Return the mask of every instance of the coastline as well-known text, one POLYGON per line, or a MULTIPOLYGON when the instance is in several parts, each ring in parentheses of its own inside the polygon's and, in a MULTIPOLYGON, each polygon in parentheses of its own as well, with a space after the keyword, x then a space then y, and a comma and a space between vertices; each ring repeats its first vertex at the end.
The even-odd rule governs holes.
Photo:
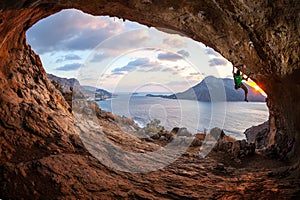
POLYGON ((266 104, 262 102, 251 102, 247 103, 243 102, 218 102, 214 103, 206 102, 200 102, 191 100, 176 100, 176 101, 165 99, 140 96, 131 98, 127 96, 123 99, 120 95, 118 99, 108 100, 97 103, 103 110, 131 118, 142 127, 149 123, 153 118, 159 119, 166 128, 171 130, 174 126, 186 127, 194 134, 208 130, 214 127, 213 124, 225 130, 228 134, 237 138, 238 139, 245 139, 244 131, 248 128, 254 125, 258 125, 268 120, 268 112, 266 104), (216 106, 215 113, 212 113, 212 106, 216 106), (256 112, 256 118, 252 117, 254 112, 256 112), (162 109, 166 109, 167 113, 162 112, 162 109), (211 119, 212 115, 217 117, 215 119, 211 119), (216 110, 216 109, 221 106, 220 110, 216 110), (190 109, 187 105, 192 106, 190 109), (138 106, 141 104, 145 104, 142 106, 138 106), (241 111, 241 115, 237 113, 241 111), (177 106, 176 110, 173 109, 177 106), (219 118, 218 115, 222 115, 219 118))

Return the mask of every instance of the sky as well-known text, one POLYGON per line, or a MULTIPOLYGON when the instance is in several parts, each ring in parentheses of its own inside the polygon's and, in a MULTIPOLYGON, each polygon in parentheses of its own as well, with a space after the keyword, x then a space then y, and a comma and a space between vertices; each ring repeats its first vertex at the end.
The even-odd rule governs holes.
POLYGON ((80 81, 81 85, 89 85, 115 92, 133 92, 146 91, 169 92, 181 92, 197 84, 205 77, 211 75, 223 78, 232 76, 232 64, 212 49, 181 34, 169 34, 152 27, 152 28, 147 27, 138 23, 107 16, 93 16, 74 9, 68 9, 41 20, 27 31, 27 40, 35 52, 40 55, 44 67, 47 72, 61 77, 72 78, 76 78, 80 81))

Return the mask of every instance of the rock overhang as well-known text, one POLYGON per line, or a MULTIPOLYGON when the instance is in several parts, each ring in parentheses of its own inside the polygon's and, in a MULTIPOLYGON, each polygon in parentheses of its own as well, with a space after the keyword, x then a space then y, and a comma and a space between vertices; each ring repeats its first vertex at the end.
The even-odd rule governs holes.
MULTIPOLYGON (((24 59, 15 63, 11 60, 14 56, 30 54, 29 59, 35 56, 26 42, 25 33, 34 23, 62 9, 75 8, 94 15, 109 15, 131 20, 150 26, 164 28, 182 33, 213 48, 234 64, 242 63, 247 65, 246 72, 252 72, 253 76, 268 95, 268 105, 270 109, 270 124, 273 128, 272 141, 279 143, 282 138, 295 138, 299 142, 299 125, 297 121, 300 106, 294 106, 299 104, 299 94, 298 83, 296 77, 300 68, 299 61, 299 17, 299 3, 295 1, 275 1, 271 3, 262 1, 245 1, 241 2, 221 1, 172 1, 168 0, 160 1, 149 0, 109 1, 80 1, 76 0, 70 1, 22 1, 17 2, 5 1, 1 3, 0 19, 1 40, 0 47, 1 67, 5 76, 11 76, 6 69, 20 65, 36 65, 24 59), (292 110, 296 113, 291 114, 292 110)), ((38 70, 44 73, 43 69, 39 66, 38 70)), ((8 83, 4 80, 3 84, 8 83)))

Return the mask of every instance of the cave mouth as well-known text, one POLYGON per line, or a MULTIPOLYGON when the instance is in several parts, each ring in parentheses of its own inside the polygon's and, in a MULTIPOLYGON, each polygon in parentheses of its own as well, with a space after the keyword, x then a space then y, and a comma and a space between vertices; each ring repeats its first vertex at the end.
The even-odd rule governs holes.
MULTIPOLYGON (((298 19, 296 14, 300 6, 292 1, 283 7, 279 1, 270 7, 269 2, 222 2, 195 2, 191 1, 175 2, 132 1, 128 2, 115 1, 113 2, 102 2, 97 5, 93 2, 54 3, 50 4, 37 2, 29 2, 16 4, 8 3, 2 4, 1 23, 1 38, 2 38, 0 55, 2 60, 1 64, 4 76, 3 87, 9 89, 17 99, 25 96, 22 84, 27 77, 22 78, 19 74, 15 82, 14 74, 27 72, 26 66, 31 66, 28 76, 32 78, 32 83, 42 83, 46 86, 39 86, 39 93, 45 93, 43 89, 51 90, 45 81, 46 77, 41 74, 40 81, 36 74, 44 73, 39 57, 32 52, 30 47, 26 42, 26 31, 39 20, 65 9, 70 8, 75 8, 94 15, 109 15, 134 21, 152 27, 160 27, 181 33, 214 49, 234 64, 244 63, 247 67, 244 73, 253 73, 253 77, 264 91, 269 95, 267 103, 270 111, 270 128, 269 145, 277 145, 278 152, 284 152, 292 146, 292 155, 299 151, 299 134, 300 126, 297 122, 300 113, 298 104, 299 90, 295 90, 298 84, 299 64, 299 45, 294 38, 298 38, 298 19), (260 8, 262 15, 256 15, 252 8, 260 8), (15 68, 10 66, 19 66, 24 69, 15 68), (289 141, 296 141, 290 146, 289 141), (280 12, 275 12, 280 8, 280 12), (288 38, 283 41, 283 37, 288 38)), ((60 101, 58 96, 54 97, 49 95, 43 99, 54 101, 60 101)), ((46 101, 41 99, 35 95, 34 99, 39 105, 46 101)), ((15 103, 18 101, 9 102, 8 98, 11 94, 5 90, 8 94, 3 97, 5 102, 15 103)), ((9 110, 4 112, 3 117, 14 115, 9 110)), ((34 89, 38 86, 30 85, 34 89)), ((11 125, 2 125, 9 128, 11 125)), ((20 122, 20 128, 24 125, 20 122)), ((29 97, 33 95, 28 93, 29 97)), ((32 100, 28 98, 28 102, 32 100)))
MULTIPOLYGON (((176 33, 170 34, 151 28, 148 28, 136 23, 115 18, 91 16, 74 9, 62 11, 42 20, 27 31, 27 39, 32 48, 40 55, 46 71, 60 77, 75 78, 83 85, 104 89, 114 93, 143 93, 144 95, 154 93, 169 94, 180 93, 200 83, 205 77, 212 76, 219 78, 226 78, 231 77, 232 64, 212 49, 200 43, 176 33)), ((218 110, 212 108, 207 109, 197 105, 191 110, 182 107, 175 113, 170 113, 171 119, 167 119, 166 115, 161 116, 156 115, 164 127, 171 130, 175 126, 187 127, 193 133, 209 130, 215 126, 225 129, 227 133, 238 139, 245 139, 243 132, 248 128, 264 122, 268 119, 267 108, 265 104, 257 103, 250 105, 230 102, 222 107, 218 105, 218 110), (244 113, 243 120, 238 116, 238 112, 244 113), (250 116, 257 111, 255 119, 250 116), (199 113, 204 113, 205 117, 201 118, 199 113), (251 106, 251 111, 246 106, 251 106)), ((129 113, 122 109, 112 101, 110 105, 98 103, 109 111, 135 119, 139 119, 137 123, 144 126, 154 118, 149 115, 150 111, 145 110, 145 115, 141 111, 129 109, 135 108, 132 104, 137 101, 126 101, 129 103, 124 108, 128 107, 129 113)), ((223 93, 225 87, 233 88, 226 80, 226 85, 222 82, 213 90, 209 90, 209 97, 212 101, 223 93)), ((256 97, 259 93, 256 87, 251 93, 250 101, 264 101, 262 96, 256 97)), ((230 93, 225 93, 222 101, 226 101, 226 94, 228 102, 234 100, 230 93)), ((207 99, 198 99, 195 93, 189 99, 196 101, 207 101, 207 99)), ((183 101, 178 106, 189 107, 183 101)), ((254 82, 250 81, 246 84, 253 87, 254 82)), ((242 91, 234 95, 241 95, 242 91)), ((167 32, 173 31, 164 29, 167 32)), ((241 101, 244 97, 239 97, 241 101)))
MULTIPOLYGON (((71 197, 75 198, 99 195, 105 198, 147 198, 149 193, 162 198, 187 198, 187 194, 197 199, 208 193, 207 198, 223 197, 248 198, 259 197, 271 198, 275 196, 292 199, 299 196, 299 175, 294 179, 288 174, 299 171, 300 135, 300 100, 299 77, 300 73, 299 56, 300 49, 299 40, 299 1, 196 1, 192 0, 182 1, 121 0, 107 1, 22 1, 14 2, 6 0, 0 3, 0 102, 1 106, 0 117, 0 152, 1 156, 0 175, 0 194, 9 199, 49 197, 53 199, 71 197), (138 175, 113 171, 102 165, 87 152, 77 135, 79 131, 63 97, 48 80, 40 59, 26 42, 26 31, 37 21, 67 8, 75 8, 94 15, 108 15, 123 18, 153 27, 160 27, 179 32, 214 49, 234 64, 243 63, 247 66, 246 72, 252 72, 255 79, 268 95, 267 103, 269 110, 269 147, 276 159, 282 158, 282 165, 290 167, 295 162, 299 163, 283 173, 270 174, 268 169, 254 169, 252 165, 237 172, 225 171, 226 166, 218 165, 214 169, 212 161, 202 166, 195 161, 192 165, 181 163, 190 170, 166 168, 157 173, 138 175), (236 180, 241 178, 249 184, 236 188, 236 180), (213 190, 218 180, 225 180, 218 186, 219 190, 213 190), (187 180, 182 187, 177 187, 182 179, 187 180), (226 181, 229 175, 234 175, 231 182, 226 181), (196 181, 194 175, 201 176, 196 181), (207 169, 211 172, 202 173, 207 169)), ((135 145, 125 145, 130 148, 135 145)), ((263 159, 260 165, 265 164, 263 159)))

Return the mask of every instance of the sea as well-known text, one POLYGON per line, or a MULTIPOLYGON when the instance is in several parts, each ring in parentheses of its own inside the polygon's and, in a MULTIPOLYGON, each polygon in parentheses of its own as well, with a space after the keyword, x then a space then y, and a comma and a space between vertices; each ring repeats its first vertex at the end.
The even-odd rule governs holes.
POLYGON ((167 130, 171 130, 175 127, 186 127, 192 134, 206 132, 215 127, 221 128, 226 134, 238 139, 245 139, 244 131, 252 126, 258 125, 268 120, 269 113, 265 102, 203 102, 192 100, 188 100, 170 99, 158 97, 147 97, 145 93, 136 93, 132 94, 128 93, 120 93, 116 97, 97 102, 101 109, 121 116, 125 116, 134 119, 137 124, 141 127, 143 127, 152 120, 156 119, 160 120, 160 124, 167 130))

